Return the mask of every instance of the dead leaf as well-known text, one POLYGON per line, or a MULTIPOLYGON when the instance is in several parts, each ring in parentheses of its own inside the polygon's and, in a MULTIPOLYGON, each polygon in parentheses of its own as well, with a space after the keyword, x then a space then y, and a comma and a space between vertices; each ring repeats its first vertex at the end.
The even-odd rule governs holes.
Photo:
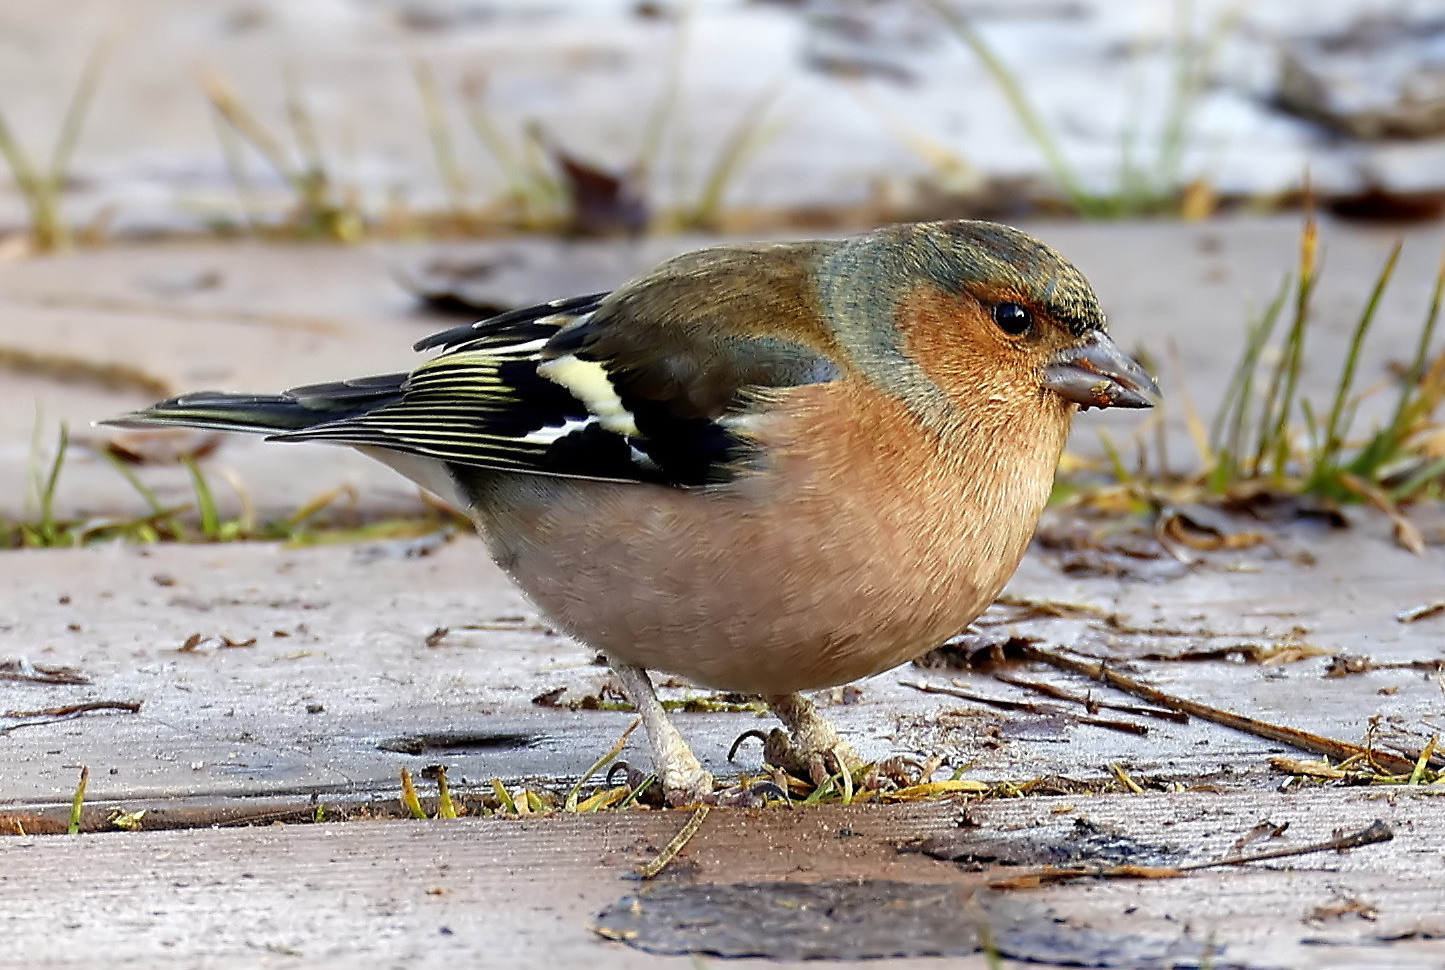
POLYGON ((1394 536, 1397 543, 1403 548, 1418 556, 1424 556, 1426 547, 1424 539, 1418 529, 1403 513, 1399 508, 1381 489, 1353 474, 1341 473, 1340 481, 1346 488, 1363 498, 1371 505, 1389 517, 1394 525, 1394 536))
POLYGON ((1251 547, 1266 541, 1264 533, 1257 530, 1234 530, 1225 514, 1206 505, 1170 506, 1162 511, 1156 521, 1156 531, 1162 543, 1173 541, 1198 551, 1237 550, 1251 547))
POLYGON ((1281 756, 1276 756, 1269 759, 1270 766, 1286 774, 1307 776, 1333 780, 1340 780, 1348 777, 1348 773, 1330 765, 1328 761, 1318 760, 1304 760, 1281 756))
POLYGON ((567 151, 550 139, 539 135, 562 174, 571 202, 571 228, 574 233, 585 236, 638 235, 646 228, 650 217, 647 204, 634 177, 628 174, 610 172, 567 151))
POLYGON ((1340 919, 1352 915, 1368 921, 1375 921, 1378 917, 1378 908, 1361 900, 1354 898, 1349 898, 1339 903, 1317 906, 1305 917, 1305 922, 1321 922, 1340 919))

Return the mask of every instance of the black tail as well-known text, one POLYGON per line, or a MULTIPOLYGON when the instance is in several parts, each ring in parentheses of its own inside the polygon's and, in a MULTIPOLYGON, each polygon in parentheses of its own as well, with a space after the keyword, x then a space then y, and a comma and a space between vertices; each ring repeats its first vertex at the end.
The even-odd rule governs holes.
POLYGON ((399 399, 409 374, 394 374, 295 388, 279 395, 253 395, 212 392, 193 393, 170 399, 103 423, 109 425, 132 427, 174 426, 280 435, 362 415, 399 399))

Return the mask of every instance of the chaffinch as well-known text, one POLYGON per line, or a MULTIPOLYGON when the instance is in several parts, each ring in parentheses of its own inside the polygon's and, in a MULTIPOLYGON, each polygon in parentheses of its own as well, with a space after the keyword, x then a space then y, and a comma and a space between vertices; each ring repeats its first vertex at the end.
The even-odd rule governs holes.
POLYGON ((415 345, 439 353, 412 372, 301 387, 278 395, 191 394, 159 403, 113 423, 192 426, 267 433, 276 441, 332 441, 357 447, 470 513, 495 560, 560 628, 605 654, 645 721, 656 771, 671 802, 710 798, 714 784, 660 708, 646 670, 665 671, 714 688, 761 694, 787 727, 797 756, 856 759, 800 691, 851 682, 909 661, 960 631, 991 603, 1018 565, 1043 509, 1074 412, 1091 407, 1150 407, 1159 399, 1155 382, 1106 335, 1104 315, 1087 280, 1053 250, 1016 229, 984 222, 952 221, 894 226, 845 240, 719 246, 676 257, 609 293, 559 300, 443 331, 415 345))

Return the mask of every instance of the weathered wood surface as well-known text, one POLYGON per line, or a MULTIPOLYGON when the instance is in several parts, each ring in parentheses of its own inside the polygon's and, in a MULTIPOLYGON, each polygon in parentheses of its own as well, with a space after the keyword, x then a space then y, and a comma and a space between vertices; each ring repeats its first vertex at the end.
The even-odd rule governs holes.
MULTIPOLYGON (((380 822, 0 839, 0 965, 37 967, 144 966, 366 966, 584 964, 601 968, 688 962, 654 957, 597 937, 591 929, 601 909, 641 887, 630 873, 674 835, 686 817, 675 812, 536 819, 380 822)), ((1445 963, 1445 810, 1421 792, 1353 790, 1276 794, 1179 794, 990 802, 967 807, 967 819, 980 828, 959 830, 964 808, 946 804, 714 811, 661 879, 675 884, 883 879, 978 888, 986 876, 915 852, 897 852, 923 838, 973 831, 1067 845, 1069 832, 1085 826, 1137 847, 1160 847, 1177 861, 1218 858, 1258 823, 1289 824, 1285 832, 1252 848, 1297 847, 1382 818, 1396 830, 1394 841, 1343 853, 1308 856, 1164 880, 1092 881, 1009 893, 991 909, 1046 906, 1050 934, 1094 931, 1161 940, 1196 938, 1223 948, 1212 965, 1270 968, 1435 968, 1445 963)), ((981 957, 905 965, 984 967, 981 957)))

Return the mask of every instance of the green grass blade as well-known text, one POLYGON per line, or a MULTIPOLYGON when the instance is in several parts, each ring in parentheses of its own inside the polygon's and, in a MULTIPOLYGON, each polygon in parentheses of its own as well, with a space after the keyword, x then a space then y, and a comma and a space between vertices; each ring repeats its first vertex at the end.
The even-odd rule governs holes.
POLYGON ((525 200, 525 181, 520 163, 486 104, 486 81, 484 76, 474 75, 466 81, 463 88, 465 114, 476 135, 501 170, 509 191, 519 203, 525 200))
POLYGON ((32 244, 36 250, 46 251, 62 246, 66 239, 66 233, 59 220, 58 203, 50 181, 40 176, 4 118, 0 114, 0 153, 4 156, 13 178, 29 213, 32 244))
POLYGON ((209 484, 195 459, 188 456, 182 460, 191 478, 193 490, 196 497, 196 508, 199 516, 201 533, 207 541, 216 542, 221 540, 221 520, 214 496, 209 484))
POLYGON ((1293 318, 1282 349, 1281 357, 1272 376, 1270 386, 1260 418, 1261 433, 1253 464, 1256 475, 1264 473, 1267 459, 1273 458, 1271 475, 1276 485, 1281 485, 1288 466, 1290 439, 1288 429, 1293 410, 1302 360, 1318 257, 1318 226, 1311 211, 1302 232, 1293 318))
POLYGON ((1153 193, 1158 199, 1177 192, 1183 178, 1183 161, 1200 96, 1205 90, 1210 71, 1226 38, 1235 30, 1244 12, 1244 0, 1226 8, 1219 13, 1203 40, 1196 38, 1193 28, 1195 6, 1191 0, 1176 0, 1172 57, 1174 69, 1170 101, 1165 117, 1165 126, 1160 138, 1155 166, 1153 193))
POLYGON ((1110 464, 1111 471, 1116 481, 1122 484, 1130 484, 1135 480, 1135 476, 1129 472, 1121 453, 1110 435, 1102 429, 1098 432, 1101 445, 1110 464))
POLYGON ((31 209, 33 218, 36 198, 43 189, 36 170, 24 149, 15 136, 4 115, 0 112, 0 153, 5 159, 17 188, 25 199, 27 206, 31 209))
POLYGON ((592 764, 581 776, 564 799, 563 811, 576 812, 582 788, 593 776, 622 753, 629 737, 642 722, 638 717, 625 729, 612 747, 592 764))
POLYGON ((1402 393, 1392 425, 1398 426, 1408 408, 1409 391, 1417 387, 1425 378, 1429 356, 1429 352, 1445 298, 1445 251, 1442 256, 1437 269, 1425 322, 1418 340, 1414 358, 1406 376, 1406 393, 1402 393))
POLYGON ((649 774, 615 807, 619 811, 631 807, 657 780, 655 775, 649 774))
POLYGON ((61 537, 61 529, 55 513, 56 497, 60 476, 67 455, 69 444, 68 425, 61 423, 56 450, 45 477, 39 486, 37 497, 39 508, 38 530, 42 543, 47 546, 59 544, 61 537))
POLYGON ((57 195, 62 188, 68 167, 93 102, 103 70, 118 39, 113 33, 95 45, 88 56, 79 79, 63 115, 61 127, 52 151, 48 167, 47 178, 57 195))
POLYGON ((446 117, 444 102, 434 73, 426 62, 418 58, 413 63, 413 71, 435 159, 453 212, 459 214, 465 209, 467 184, 446 117))
POLYGON ((1360 355, 1365 338, 1373 322, 1381 300, 1396 267, 1404 244, 1398 241, 1390 253, 1356 325, 1340 375, 1336 383, 1334 398, 1315 460, 1315 468, 1308 486, 1317 488, 1323 484, 1322 476, 1328 476, 1336 462, 1342 445, 1342 438, 1347 429, 1341 420, 1351 393, 1360 355))
POLYGON ((560 184, 550 171, 532 136, 523 133, 519 149, 515 150, 492 115, 486 101, 486 80, 484 75, 474 75, 465 82, 463 89, 464 112, 472 129, 501 171, 507 190, 521 220, 526 224, 535 225, 552 217, 562 204, 565 194, 560 184))
POLYGON ((207 97, 214 111, 248 144, 269 163, 276 172, 299 194, 304 187, 304 174, 296 169, 288 158, 288 153, 277 138, 242 104, 229 84, 218 75, 204 74, 201 80, 207 97))
POLYGON ((512 795, 499 778, 493 778, 490 783, 500 803, 499 811, 514 815, 518 814, 517 806, 512 795))
POLYGON ((400 800, 403 807, 413 819, 424 820, 429 819, 419 800, 410 771, 405 767, 401 767, 400 772, 401 796, 400 800))
POLYGON ((263 227, 264 219, 245 162, 245 154, 240 135, 218 110, 213 110, 211 114, 217 137, 228 172, 236 189, 243 216, 250 231, 254 233, 263 227))
POLYGON ((1077 210, 1086 215, 1102 214, 1098 202, 1084 187, 1082 181, 1063 153, 1048 127, 1029 100, 1017 78, 974 29, 966 17, 955 10, 944 0, 924 0, 948 27, 976 56, 1000 89, 1020 123, 1043 156, 1052 174, 1077 210))
POLYGON ((71 809, 66 832, 71 835, 80 833, 85 795, 89 777, 89 766, 82 766, 77 786, 73 795, 71 809))
POLYGON ((1290 278, 1286 277, 1263 314, 1248 330, 1244 349, 1230 377, 1222 403, 1212 424, 1209 441, 1217 460, 1209 478, 1211 490, 1220 492, 1244 471, 1238 463, 1246 447, 1244 439, 1248 427, 1247 418, 1251 407, 1255 378, 1263 352, 1276 325, 1290 290, 1290 278))
POLYGON ((294 66, 287 64, 283 71, 283 82, 286 115, 298 150, 306 183, 315 193, 317 183, 325 183, 326 162, 317 128, 301 90, 294 66))
POLYGON ((705 180, 697 203, 688 220, 689 224, 706 227, 715 224, 722 208, 722 201, 737 172, 781 130, 780 124, 764 124, 770 109, 781 93, 781 87, 776 85, 764 91, 748 105, 738 123, 726 139, 705 180))
POLYGON ((153 490, 146 486, 139 477, 126 463, 107 448, 98 448, 97 452, 117 473, 121 475, 142 498, 150 508, 152 515, 160 515, 165 512, 165 508, 153 490))
POLYGON ((1374 437, 1351 464, 1351 471, 1370 477, 1382 466, 1388 462, 1416 425, 1437 402, 1432 401, 1425 387, 1429 365, 1429 353, 1445 296, 1445 252, 1442 257, 1435 276, 1431 297, 1424 324, 1419 335, 1412 361, 1404 376, 1391 419, 1374 437))
POLYGON ((1445 455, 1420 467, 1388 493, 1392 501, 1405 502, 1417 497, 1418 493, 1432 482, 1445 477, 1445 455))
POLYGON ((1155 164, 1155 191, 1161 193, 1168 191, 1177 184, 1181 168, 1190 111, 1198 89, 1199 57, 1194 48, 1192 29, 1194 5, 1188 0, 1175 0, 1173 31, 1170 56, 1173 70, 1169 104, 1166 109, 1164 129, 1158 144, 1158 154, 1155 164))
POLYGON ((1123 211, 1136 211, 1146 193, 1142 184, 1143 179, 1137 157, 1138 149, 1140 108, 1143 102, 1142 89, 1137 82, 1131 85, 1125 119, 1120 131, 1115 194, 1123 211))
POLYGON ((677 25, 662 84, 645 122, 637 156, 637 177, 645 184, 656 169, 663 146, 664 136, 675 113, 682 85, 681 80, 695 9, 695 0, 685 0, 677 16, 677 25))

